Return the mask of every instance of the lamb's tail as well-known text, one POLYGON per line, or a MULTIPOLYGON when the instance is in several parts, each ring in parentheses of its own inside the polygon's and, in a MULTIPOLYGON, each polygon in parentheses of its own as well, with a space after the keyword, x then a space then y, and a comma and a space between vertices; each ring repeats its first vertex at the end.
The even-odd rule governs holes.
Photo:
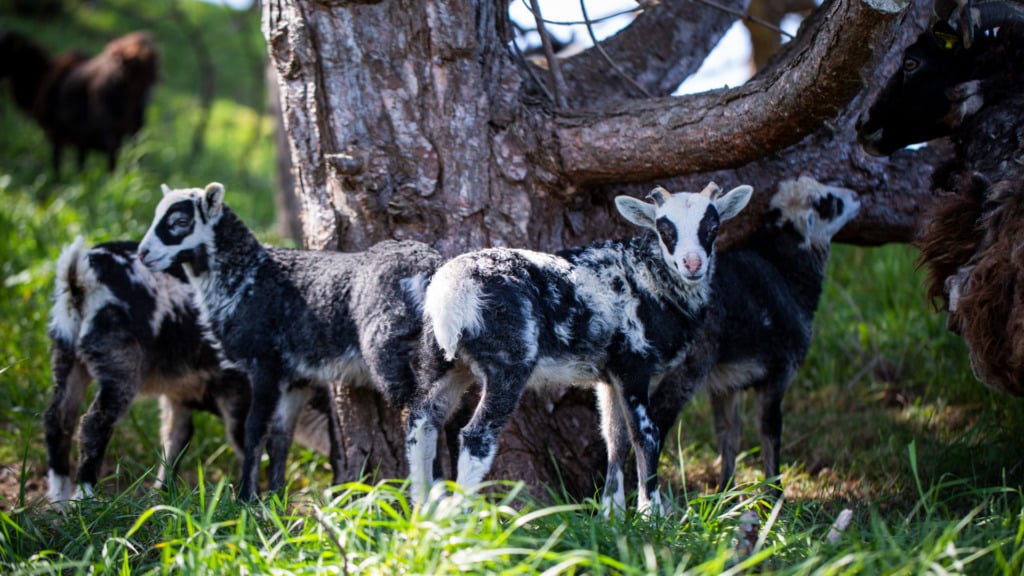
POLYGON ((83 238, 79 235, 72 243, 64 247, 56 263, 54 295, 50 316, 49 332, 52 338, 70 342, 74 341, 81 328, 85 298, 90 288, 96 282, 88 261, 88 251, 85 247, 83 238))
POLYGON ((443 266, 437 272, 427 288, 424 298, 424 323, 432 327, 435 339, 449 361, 454 360, 461 337, 479 334, 483 327, 483 319, 481 313, 484 301, 480 285, 477 281, 458 273, 458 269, 450 266, 443 266))

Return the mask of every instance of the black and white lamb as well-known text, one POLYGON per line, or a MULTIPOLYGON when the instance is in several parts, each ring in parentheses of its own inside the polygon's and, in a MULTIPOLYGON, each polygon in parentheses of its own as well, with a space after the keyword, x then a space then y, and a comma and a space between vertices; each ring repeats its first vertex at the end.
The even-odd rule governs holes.
POLYGON ((858 213, 861 204, 852 190, 824 185, 807 175, 795 180, 782 181, 770 202, 770 211, 764 223, 747 241, 746 248, 718 253, 711 287, 714 297, 709 305, 703 345, 695 347, 683 366, 664 380, 653 395, 654 419, 664 438, 682 408, 703 382, 711 395, 717 441, 721 456, 720 489, 724 489, 731 482, 742 435, 737 403, 738 393, 751 387, 756 391, 765 479, 778 477, 782 427, 782 402, 786 389, 803 361, 811 344, 814 317, 824 282, 832 237, 858 213))
POLYGON ((139 247, 138 258, 151 269, 162 270, 181 262, 196 288, 201 314, 220 343, 224 357, 248 375, 254 397, 246 421, 240 499, 253 499, 258 491, 258 459, 265 442, 270 455, 271 489, 283 485, 284 463, 298 407, 293 383, 307 380, 323 387, 371 385, 393 405, 401 408, 410 402, 416 385, 411 363, 420 337, 423 289, 442 258, 437 252, 422 243, 386 241, 358 254, 265 248, 223 201, 224 187, 214 182, 203 189, 164 190, 164 197, 156 208, 155 220, 139 247))
POLYGON ((419 381, 422 389, 407 418, 407 444, 413 499, 423 501, 433 480, 431 467, 437 435, 474 377, 481 385, 482 396, 469 423, 461 430, 456 482, 469 489, 481 482, 491 467, 499 435, 527 385, 596 384, 603 433, 609 452, 607 480, 602 504, 606 514, 625 506, 623 470, 631 439, 637 458, 639 510, 661 512, 657 474, 660 434, 650 417, 649 390, 682 360, 704 318, 709 299, 713 262, 713 245, 720 223, 735 216, 748 202, 753 188, 743 185, 714 200, 711 196, 720 189, 712 183, 701 193, 671 193, 660 187, 652 191, 653 204, 623 196, 615 198, 619 214, 648 232, 632 239, 599 243, 553 255, 517 249, 494 248, 463 254, 439 268, 426 291, 419 381))
MULTIPOLYGON (((244 442, 243 422, 249 406, 250 390, 244 375, 234 370, 221 370, 217 353, 204 337, 193 302, 193 292, 180 264, 161 272, 152 272, 137 261, 135 242, 110 242, 86 249, 81 236, 63 250, 57 262, 54 297, 49 326, 54 397, 44 419, 49 465, 49 500, 59 506, 73 498, 70 460, 71 444, 87 386, 95 379, 99 390, 81 423, 77 497, 91 495, 99 476, 103 458, 115 426, 139 394, 160 396, 162 460, 157 476, 158 487, 168 482, 180 454, 192 437, 192 410, 210 411, 223 419, 229 440, 239 455, 244 442)), ((301 420, 315 422, 328 418, 330 404, 318 398, 301 420)), ((315 433, 303 433, 299 435, 318 447, 315 433)))

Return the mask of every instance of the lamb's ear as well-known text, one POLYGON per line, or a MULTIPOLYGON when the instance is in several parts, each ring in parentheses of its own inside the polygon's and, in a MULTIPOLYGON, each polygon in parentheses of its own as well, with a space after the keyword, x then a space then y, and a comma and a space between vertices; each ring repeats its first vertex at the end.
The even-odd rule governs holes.
POLYGON ((212 221, 216 220, 221 216, 223 205, 224 187, 219 183, 214 182, 207 185, 203 193, 203 206, 208 218, 212 221))
POLYGON ((654 205, 650 204, 629 196, 616 196, 615 201, 616 207, 620 214, 628 221, 640 227, 655 230, 656 209, 654 205))
POLYGON ((715 206, 719 213, 720 220, 723 221, 730 219, 737 215, 748 203, 752 195, 753 189, 750 185, 741 185, 722 195, 713 201, 715 206))
POLYGON ((172 192, 172 190, 166 183, 162 183, 161 186, 161 190, 163 195, 165 196, 171 192, 172 192))

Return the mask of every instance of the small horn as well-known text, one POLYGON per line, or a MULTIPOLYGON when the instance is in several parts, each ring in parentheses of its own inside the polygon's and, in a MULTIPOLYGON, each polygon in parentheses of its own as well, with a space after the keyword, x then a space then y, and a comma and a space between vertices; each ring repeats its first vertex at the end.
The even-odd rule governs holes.
POLYGON ((657 186, 646 196, 654 202, 656 206, 660 207, 673 195, 670 191, 661 186, 657 186))
POLYGON ((702 195, 712 200, 716 199, 721 195, 722 191, 721 187, 712 181, 699 193, 702 195))

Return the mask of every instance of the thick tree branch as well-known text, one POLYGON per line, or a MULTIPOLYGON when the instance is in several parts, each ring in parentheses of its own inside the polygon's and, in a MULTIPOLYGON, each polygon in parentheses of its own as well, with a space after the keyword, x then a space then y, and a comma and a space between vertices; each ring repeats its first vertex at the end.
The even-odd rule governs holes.
MULTIPOLYGON (((641 13, 629 26, 602 42, 602 47, 621 69, 648 92, 661 96, 668 96, 689 76, 698 70, 709 52, 718 42, 735 20, 735 16, 692 0, 667 0, 641 13)), ((605 58, 596 49, 592 48, 564 61, 562 68, 570 93, 570 104, 577 108, 602 106, 609 103, 622 101, 625 96, 637 98, 644 96, 615 73, 605 58)), ((744 0, 722 0, 720 4, 742 11, 744 0)))
POLYGON ((570 181, 586 184, 627 180, 646 180, 740 166, 799 142, 841 111, 862 87, 861 71, 876 60, 875 46, 888 47, 900 10, 907 5, 905 0, 835 0, 818 9, 813 17, 818 25, 808 25, 793 43, 787 65, 735 89, 720 90, 678 98, 664 98, 633 102, 596 112, 557 116, 553 122, 562 174, 570 181))
MULTIPOLYGON (((795 145, 734 169, 693 173, 657 181, 673 190, 699 190, 711 179, 725 186, 747 183, 755 187, 754 199, 737 220, 724 227, 718 246, 725 249, 742 244, 766 214, 768 201, 780 180, 807 174, 823 182, 853 189, 861 194, 862 207, 858 218, 846 226, 836 239, 841 242, 863 245, 913 241, 934 198, 930 190, 931 175, 935 167, 950 157, 952 151, 948 141, 940 140, 922 149, 901 151, 888 158, 869 157, 855 141, 855 121, 874 101, 885 80, 902 62, 903 49, 914 40, 926 24, 931 12, 929 2, 914 5, 906 11, 892 37, 892 45, 886 55, 865 78, 865 89, 849 105, 841 115, 795 145)), ((641 184, 600 186, 589 190, 598 198, 607 199, 616 194, 644 195, 654 184, 650 182, 641 184)), ((775 57, 774 66, 782 64, 784 59, 775 57)))

